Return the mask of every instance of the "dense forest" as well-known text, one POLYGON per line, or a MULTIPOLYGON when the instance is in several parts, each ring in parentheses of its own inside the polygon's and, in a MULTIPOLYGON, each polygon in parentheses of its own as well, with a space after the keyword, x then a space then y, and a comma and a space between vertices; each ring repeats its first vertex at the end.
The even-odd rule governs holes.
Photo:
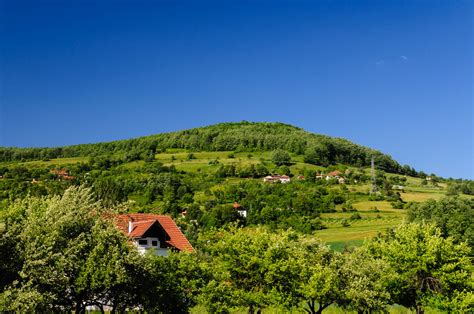
POLYGON ((474 181, 454 180, 418 172, 408 166, 401 166, 387 155, 345 140, 312 134, 284 123, 224 123, 224 124, 115 142, 40 149, 0 148, 0 312, 85 312, 91 305, 100 311, 122 312, 133 309, 161 313, 254 313, 295 312, 318 313, 335 311, 358 313, 393 312, 400 308, 419 312, 451 312, 468 313, 474 310, 474 279, 472 261, 474 249, 474 181), (170 215, 196 250, 192 253, 173 253, 167 257, 139 254, 109 218, 120 213, 150 213, 170 215), (286 177, 285 183, 265 180, 272 175, 286 177), (368 167, 375 155, 375 173, 368 167))
POLYGON ((180 148, 192 151, 268 151, 279 149, 305 156, 307 163, 326 165, 341 163, 362 167, 370 165, 371 158, 375 157, 379 169, 390 172, 416 175, 415 171, 408 166, 401 166, 389 156, 375 150, 352 143, 344 139, 309 133, 300 128, 280 123, 260 123, 243 122, 239 123, 224 123, 205 127, 126 140, 94 144, 87 144, 53 148, 0 148, 0 161, 22 161, 84 156, 99 156, 111 154, 123 157, 126 161, 145 160, 156 153, 171 148, 180 148))

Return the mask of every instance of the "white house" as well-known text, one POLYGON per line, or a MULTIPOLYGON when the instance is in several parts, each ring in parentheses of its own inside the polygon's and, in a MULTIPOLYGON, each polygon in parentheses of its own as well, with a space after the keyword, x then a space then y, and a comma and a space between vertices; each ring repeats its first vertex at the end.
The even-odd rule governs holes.
POLYGON ((267 176, 264 178, 264 182, 274 183, 276 182, 285 183, 289 183, 291 180, 289 176, 285 175, 273 175, 271 176, 267 176))
POLYGON ((236 202, 233 204, 233 208, 237 211, 239 215, 245 218, 247 217, 247 209, 246 209, 236 202))
POLYGON ((345 179, 342 176, 342 172, 335 170, 336 171, 329 172, 326 176, 326 180, 337 179, 338 183, 343 184, 345 183, 345 179))
POLYGON ((163 256, 167 256, 170 250, 185 251, 192 252, 193 248, 189 242, 174 222, 171 217, 162 215, 146 214, 137 213, 139 214, 129 214, 117 215, 115 218, 115 223, 120 230, 129 237, 132 242, 137 248, 140 253, 144 253, 149 250, 153 250, 156 255, 163 256))

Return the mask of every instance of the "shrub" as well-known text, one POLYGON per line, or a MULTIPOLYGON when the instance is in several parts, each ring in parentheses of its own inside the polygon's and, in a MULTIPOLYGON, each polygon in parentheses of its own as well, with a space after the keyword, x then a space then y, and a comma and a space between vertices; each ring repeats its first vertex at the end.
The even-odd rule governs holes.
POLYGON ((362 219, 361 215, 359 213, 355 213, 353 214, 352 214, 350 218, 351 220, 362 219))
POLYGON ((350 224, 345 218, 341 223, 342 226, 345 227, 349 227, 350 225, 350 224))

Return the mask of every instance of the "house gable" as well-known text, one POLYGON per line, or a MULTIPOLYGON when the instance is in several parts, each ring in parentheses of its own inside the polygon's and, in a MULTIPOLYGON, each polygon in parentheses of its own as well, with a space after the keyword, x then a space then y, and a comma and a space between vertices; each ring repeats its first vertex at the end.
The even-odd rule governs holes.
POLYGON ((175 248, 180 251, 185 251, 192 252, 193 248, 189 242, 174 222, 171 217, 162 215, 146 214, 125 214, 121 215, 116 215, 115 222, 118 228, 126 235, 133 239, 137 240, 147 238, 159 239, 160 243, 166 244, 167 247, 175 248))

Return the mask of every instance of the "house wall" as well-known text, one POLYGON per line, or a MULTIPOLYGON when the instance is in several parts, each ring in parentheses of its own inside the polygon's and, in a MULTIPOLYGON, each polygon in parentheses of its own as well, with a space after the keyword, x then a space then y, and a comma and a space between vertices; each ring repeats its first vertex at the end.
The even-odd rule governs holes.
POLYGON ((169 252, 168 248, 160 248, 160 242, 158 238, 148 237, 144 238, 138 238, 133 240, 134 244, 137 248, 137 249, 141 254, 145 254, 148 250, 153 250, 157 256, 168 256, 169 252), (139 244, 140 239, 141 240, 146 240, 147 244, 145 245, 139 244), (157 246, 152 246, 152 241, 157 241, 157 246))
POLYGON ((239 215, 246 218, 247 216, 247 210, 238 210, 236 211, 240 214, 239 215))

